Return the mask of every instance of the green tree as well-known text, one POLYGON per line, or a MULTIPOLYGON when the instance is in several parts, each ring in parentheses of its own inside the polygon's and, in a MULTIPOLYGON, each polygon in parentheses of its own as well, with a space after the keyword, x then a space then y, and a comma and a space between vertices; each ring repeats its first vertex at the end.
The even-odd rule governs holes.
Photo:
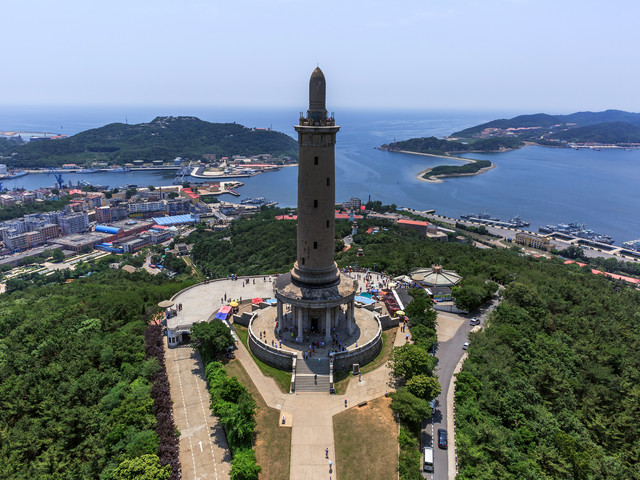
POLYGON ((417 345, 411 344, 406 344, 399 347, 395 347, 391 352, 388 364, 396 377, 404 377, 406 381, 410 379, 415 375, 423 374, 424 375, 431 375, 436 363, 435 357, 429 355, 427 351, 417 345))
POLYGON ((52 261, 55 263, 59 263, 63 262, 65 258, 64 254, 60 248, 57 248, 53 250, 52 261))
POLYGON ((114 480, 167 480, 171 475, 171 467, 167 465, 162 468, 159 464, 159 459, 157 455, 152 454, 142 455, 142 456, 122 461, 114 471, 111 477, 114 480))
POLYGON ((415 432, 419 429, 423 418, 426 418, 431 415, 431 410, 429 402, 412 394, 406 387, 399 387, 397 391, 390 394, 392 400, 391 407, 395 413, 400 415, 401 420, 407 424, 411 430, 415 432))
POLYGON ((231 480, 258 480, 258 475, 262 469, 256 462, 255 451, 252 449, 242 449, 235 452, 234 457, 232 460, 232 466, 230 474, 231 480))
POLYGON ((227 347, 233 345, 234 341, 229 329, 220 321, 215 319, 209 322, 203 322, 197 323, 192 326, 192 333, 191 335, 192 343, 201 353, 206 364, 211 360, 215 359, 217 355, 225 351, 227 347))
POLYGON ((437 397, 441 391, 441 387, 437 377, 419 374, 410 378, 406 383, 406 387, 408 391, 417 397, 425 400, 430 401, 437 397))

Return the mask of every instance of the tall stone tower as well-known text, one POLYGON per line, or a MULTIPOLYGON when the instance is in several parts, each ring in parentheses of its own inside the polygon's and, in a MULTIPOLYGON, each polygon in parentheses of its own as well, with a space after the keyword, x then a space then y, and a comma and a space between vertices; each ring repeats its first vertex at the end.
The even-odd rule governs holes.
POLYGON ((326 80, 320 68, 316 68, 312 73, 309 86, 309 107, 306 118, 302 114, 299 123, 295 128, 298 133, 299 153, 298 192, 297 259, 291 272, 293 282, 302 287, 307 286, 311 288, 336 285, 341 277, 334 261, 335 235, 335 153, 336 135, 340 127, 335 125, 335 119, 328 116, 325 106, 326 92, 326 80))
POLYGON ((350 278, 341 276, 334 260, 335 240, 335 149, 336 135, 340 127, 336 126, 333 116, 328 116, 325 105, 326 93, 326 80, 321 70, 317 67, 312 74, 309 85, 309 108, 306 116, 300 115, 299 125, 295 125, 299 142, 298 191, 297 258, 290 273, 280 276, 275 283, 275 295, 278 301, 278 329, 291 328, 296 332, 296 341, 301 342, 308 336, 321 335, 330 340, 332 331, 344 328, 349 334, 355 330, 354 305, 353 299, 357 288, 357 282, 350 278), (285 312, 285 305, 288 305, 289 313, 285 312))

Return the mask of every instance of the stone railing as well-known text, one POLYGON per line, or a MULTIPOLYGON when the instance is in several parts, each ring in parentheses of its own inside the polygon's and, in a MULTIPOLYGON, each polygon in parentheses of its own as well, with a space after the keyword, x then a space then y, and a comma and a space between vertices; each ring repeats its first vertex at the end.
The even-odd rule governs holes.
POLYGON ((370 340, 364 344, 355 348, 342 352, 338 352, 333 355, 333 369, 337 372, 350 370, 354 364, 364 365, 374 359, 380 351, 382 347, 382 328, 380 318, 376 314, 375 318, 378 327, 375 336, 370 340))
POLYGON ((251 352, 260 360, 269 365, 282 370, 292 371, 296 354, 292 352, 273 347, 262 341, 254 334, 252 326, 256 314, 254 313, 248 327, 249 335, 248 342, 251 352))
POLYGON ((292 372, 290 388, 290 393, 295 393, 296 370, 297 366, 297 357, 294 356, 292 360, 292 372))
POLYGON ((334 379, 334 373, 333 375, 334 367, 333 362, 330 362, 329 367, 329 385, 330 389, 329 390, 330 394, 335 394, 334 379))

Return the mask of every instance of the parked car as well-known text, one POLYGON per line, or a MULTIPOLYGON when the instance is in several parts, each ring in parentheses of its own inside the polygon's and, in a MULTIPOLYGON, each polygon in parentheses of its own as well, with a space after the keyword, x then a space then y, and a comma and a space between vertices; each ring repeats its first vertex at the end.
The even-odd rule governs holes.
POLYGON ((438 444, 439 448, 443 449, 447 449, 448 445, 447 437, 447 433, 446 429, 438 429, 438 444))
POLYGON ((481 323, 479 318, 475 317, 471 319, 470 324, 471 325, 473 326, 478 325, 481 323))
POLYGON ((467 350, 470 345, 470 343, 469 342, 465 342, 463 345, 463 350, 467 350))

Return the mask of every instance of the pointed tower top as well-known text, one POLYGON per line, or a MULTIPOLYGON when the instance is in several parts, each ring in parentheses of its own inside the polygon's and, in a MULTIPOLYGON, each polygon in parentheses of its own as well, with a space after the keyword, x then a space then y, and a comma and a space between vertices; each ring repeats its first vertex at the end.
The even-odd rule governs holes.
POLYGON ((321 119, 326 118, 326 109, 325 105, 326 99, 326 81, 323 73, 318 66, 312 73, 309 84, 309 117, 315 119, 321 119))

